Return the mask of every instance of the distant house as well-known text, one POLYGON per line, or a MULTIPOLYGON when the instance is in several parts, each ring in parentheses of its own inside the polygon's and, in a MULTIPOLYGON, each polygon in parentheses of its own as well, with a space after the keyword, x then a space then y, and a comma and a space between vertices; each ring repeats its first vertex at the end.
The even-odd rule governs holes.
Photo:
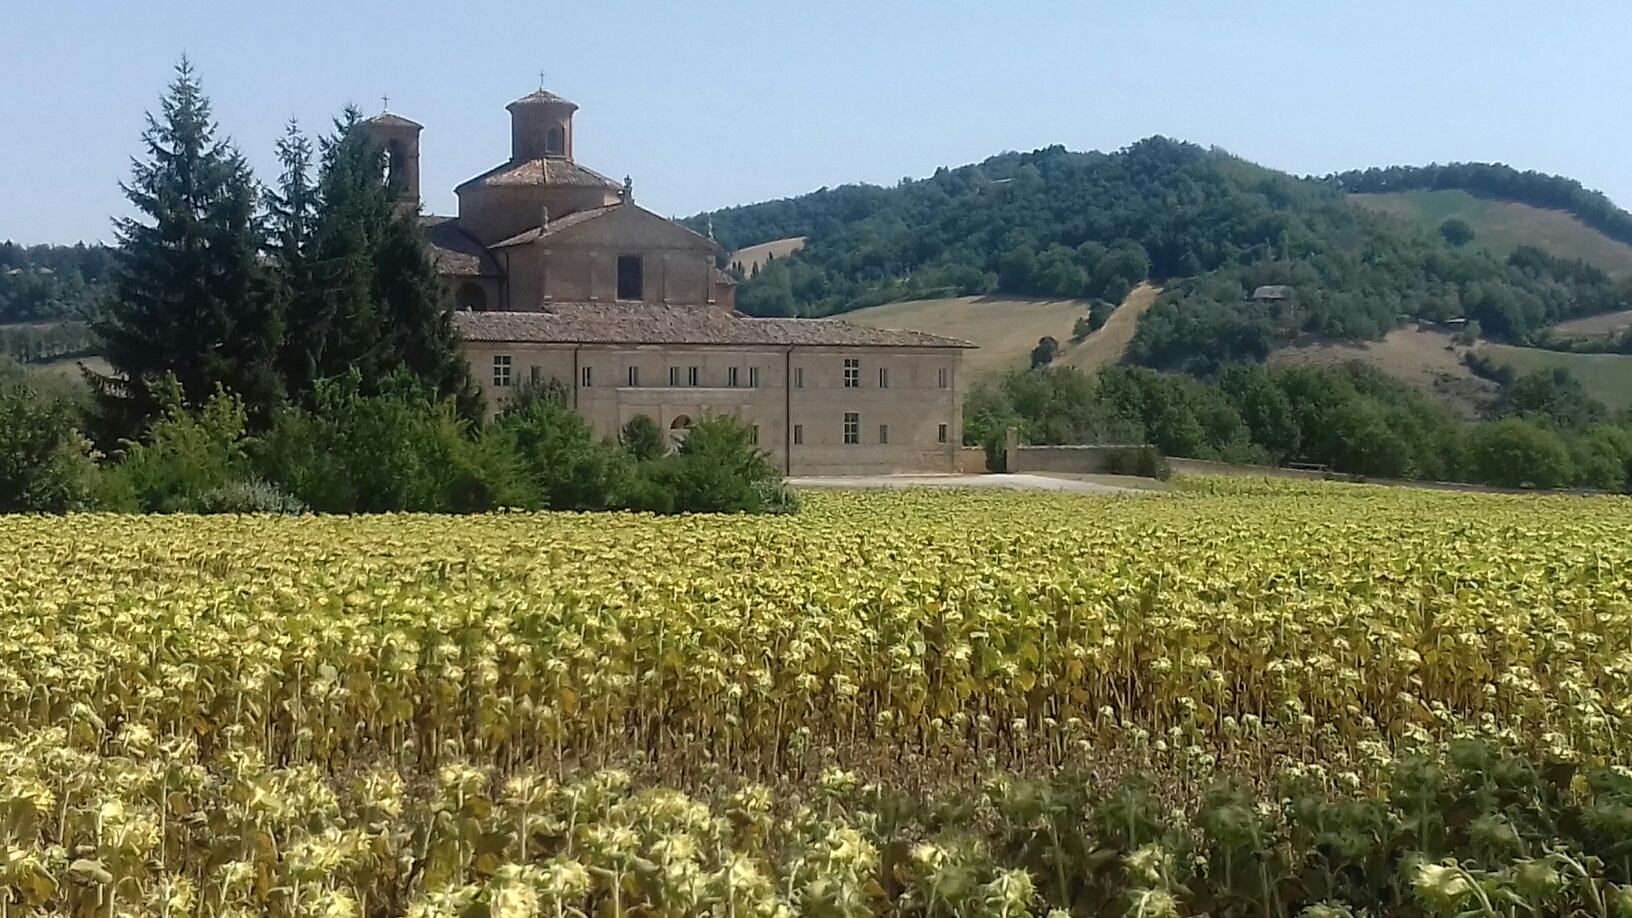
POLYGON ((1256 288, 1249 299, 1260 302, 1275 301, 1284 301, 1291 298, 1293 291, 1292 286, 1282 285, 1264 285, 1256 288))

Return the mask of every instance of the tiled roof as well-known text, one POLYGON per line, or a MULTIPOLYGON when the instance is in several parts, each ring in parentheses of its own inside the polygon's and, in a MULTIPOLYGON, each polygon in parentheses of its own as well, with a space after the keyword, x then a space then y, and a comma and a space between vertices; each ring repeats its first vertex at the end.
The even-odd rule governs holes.
POLYGON ((712 276, 715 283, 731 286, 737 286, 737 281, 726 272, 715 266, 712 270, 712 276))
POLYGON ((509 105, 513 106, 541 104, 565 105, 577 109, 577 105, 562 97, 541 89, 535 92, 514 101, 509 105))
POLYGON ((499 276, 500 272, 487 251, 461 228, 454 217, 427 215, 420 218, 433 261, 439 273, 458 276, 499 276))
POLYGON ((492 248, 501 248, 529 243, 551 236, 568 228, 608 215, 624 205, 621 203, 575 212, 550 220, 548 227, 530 229, 495 244, 492 248))
POLYGON ((590 187, 600 187, 612 190, 622 190, 622 184, 570 160, 558 158, 541 158, 505 163, 461 184, 456 191, 475 186, 525 186, 544 185, 590 187))
POLYGON ((974 348, 969 342, 920 332, 876 329, 830 319, 751 318, 719 308, 628 303, 555 303, 543 312, 455 312, 456 327, 466 340, 484 342, 586 344, 804 346, 930 348, 974 348))
POLYGON ((365 123, 374 123, 388 126, 401 127, 423 128, 423 125, 402 116, 388 112, 383 112, 375 116, 365 119, 365 123))

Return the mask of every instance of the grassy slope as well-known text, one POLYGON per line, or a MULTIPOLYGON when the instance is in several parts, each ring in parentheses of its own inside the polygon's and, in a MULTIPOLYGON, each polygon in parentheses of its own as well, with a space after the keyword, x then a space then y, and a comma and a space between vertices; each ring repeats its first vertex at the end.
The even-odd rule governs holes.
POLYGON ((1493 360, 1512 366, 1521 373, 1565 367, 1581 382, 1589 394, 1614 409, 1632 408, 1632 355, 1602 354, 1573 354, 1495 344, 1484 344, 1479 349, 1493 360))
POLYGON ((1632 326, 1632 310, 1618 311, 1566 321, 1558 324, 1555 329, 1561 336, 1586 338, 1603 337, 1616 335, 1632 326))
POLYGON ((1351 199, 1365 206, 1411 220, 1433 232, 1447 218, 1457 217, 1466 221, 1475 231, 1476 237, 1471 245, 1488 249, 1503 258, 1521 243, 1535 245, 1557 256, 1580 258, 1614 275, 1632 275, 1632 247, 1611 239, 1563 212, 1478 197, 1463 191, 1445 190, 1352 195, 1351 199))
POLYGON ((1106 326, 1077 345, 1069 343, 1074 323, 1088 313, 1088 303, 1082 300, 1054 300, 995 296, 954 298, 898 302, 842 314, 836 318, 872 327, 906 329, 965 339, 980 347, 966 356, 966 366, 977 375, 1027 366, 1031 350, 1043 336, 1054 336, 1063 346, 1057 365, 1072 366, 1089 371, 1122 358, 1139 318, 1155 299, 1159 288, 1145 284, 1131 294, 1126 304, 1114 313, 1106 326))
POLYGON ((1499 390, 1495 383, 1477 377, 1460 361, 1463 349, 1455 347, 1449 334, 1410 326, 1393 330, 1381 341, 1362 343, 1318 343, 1283 349, 1271 356, 1271 364, 1333 366, 1355 360, 1368 364, 1455 408, 1466 417, 1476 417, 1496 400, 1499 390))

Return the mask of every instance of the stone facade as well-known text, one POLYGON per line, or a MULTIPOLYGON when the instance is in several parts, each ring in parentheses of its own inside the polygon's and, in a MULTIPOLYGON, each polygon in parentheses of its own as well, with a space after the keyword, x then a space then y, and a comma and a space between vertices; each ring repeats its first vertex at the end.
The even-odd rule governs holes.
POLYGON ((490 406, 497 411, 522 382, 555 380, 568 390, 570 403, 602 437, 614 437, 635 415, 648 415, 678 443, 692 423, 706 415, 730 415, 756 428, 758 443, 787 475, 815 476, 958 470, 961 441, 960 349, 952 348, 854 348, 709 345, 570 344, 468 341, 466 348, 490 406), (855 360, 856 387, 845 387, 845 360, 855 360), (879 371, 884 370, 888 388, 879 388, 879 371))
MULTIPOLYGON (((969 343, 916 332, 869 329, 833 320, 755 319, 735 312, 735 282, 716 267, 719 250, 713 240, 635 205, 631 181, 615 182, 576 163, 572 157, 574 104, 543 91, 513 102, 511 160, 459 186, 457 217, 423 217, 431 255, 454 301, 456 325, 491 409, 498 410, 524 382, 555 380, 600 436, 613 437, 636 415, 650 416, 677 441, 703 416, 725 414, 751 425, 761 446, 789 476, 958 471, 961 457, 962 355, 969 343)), ((385 113, 364 123, 389 154, 399 206, 418 209, 419 124, 385 113)))

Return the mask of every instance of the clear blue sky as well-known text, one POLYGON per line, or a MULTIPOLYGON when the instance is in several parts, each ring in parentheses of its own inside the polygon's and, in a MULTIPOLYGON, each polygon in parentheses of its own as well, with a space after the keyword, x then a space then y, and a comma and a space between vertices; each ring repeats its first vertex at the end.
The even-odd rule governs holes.
POLYGON ((423 180, 427 209, 452 213, 455 184, 508 158, 507 102, 536 88, 541 69, 548 89, 580 103, 575 147, 580 161, 616 178, 633 174, 638 202, 677 216, 855 181, 887 183, 998 153, 1059 143, 1075 149, 1116 149, 1155 132, 1220 147, 1273 167, 1309 174, 1373 165, 1479 159, 1569 175, 1632 206, 1632 2, 1614 0, 1517 3, 1504 0, 1206 0, 939 2, 656 2, 652 0, 315 2, 0 0, 0 237, 30 242, 106 239, 140 131, 183 52, 193 57, 221 124, 269 181, 274 141, 290 116, 317 130, 350 101, 373 114, 388 93, 392 110, 424 123, 423 180))

